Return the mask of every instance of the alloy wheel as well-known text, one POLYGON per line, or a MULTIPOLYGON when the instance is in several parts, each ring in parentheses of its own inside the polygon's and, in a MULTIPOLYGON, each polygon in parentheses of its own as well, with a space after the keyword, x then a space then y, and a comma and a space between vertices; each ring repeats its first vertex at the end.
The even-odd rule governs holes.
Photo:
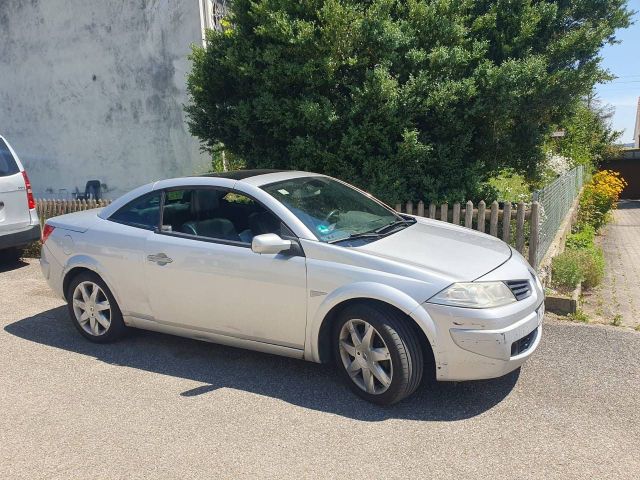
POLYGON ((370 394, 383 394, 391 385, 393 374, 393 366, 389 349, 378 331, 369 323, 360 319, 351 319, 344 324, 340 332, 339 341, 339 351, 344 366, 352 381, 361 389, 370 394))
POLYGON ((86 281, 77 285, 74 291, 72 299, 73 305, 73 309, 76 319, 81 327, 89 334, 95 336, 99 336, 105 334, 108 330, 111 324, 111 307, 108 299, 105 293, 97 283, 86 281))

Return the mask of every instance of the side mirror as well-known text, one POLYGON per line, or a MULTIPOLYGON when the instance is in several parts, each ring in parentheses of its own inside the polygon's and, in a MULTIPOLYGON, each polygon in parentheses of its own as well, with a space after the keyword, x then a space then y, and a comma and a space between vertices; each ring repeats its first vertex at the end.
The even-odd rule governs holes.
POLYGON ((261 254, 276 254, 291 249, 292 245, 292 240, 285 240, 276 234, 271 233, 254 236, 252 241, 251 248, 253 252, 261 254))

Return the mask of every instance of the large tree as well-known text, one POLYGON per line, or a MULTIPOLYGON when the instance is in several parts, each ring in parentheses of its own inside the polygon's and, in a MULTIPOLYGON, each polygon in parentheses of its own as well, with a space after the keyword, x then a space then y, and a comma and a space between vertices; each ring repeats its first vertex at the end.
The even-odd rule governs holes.
POLYGON ((348 180, 391 202, 402 199, 460 200, 476 196, 484 180, 496 170, 510 166, 534 179, 542 154, 542 146, 551 126, 561 124, 579 98, 589 94, 595 83, 607 80, 609 74, 601 68, 598 54, 603 45, 615 41, 615 30, 628 25, 630 16, 624 0, 525 1, 451 0, 366 0, 234 0, 223 31, 207 31, 206 48, 195 46, 192 53, 193 67, 188 80, 190 129, 209 151, 223 147, 244 160, 249 167, 295 168, 327 173, 348 180))

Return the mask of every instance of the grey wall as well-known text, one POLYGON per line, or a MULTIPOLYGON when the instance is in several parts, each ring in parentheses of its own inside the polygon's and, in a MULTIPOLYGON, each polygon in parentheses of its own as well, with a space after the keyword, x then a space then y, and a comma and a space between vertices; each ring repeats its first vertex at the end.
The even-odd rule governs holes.
POLYGON ((14 147, 27 169, 36 194, 51 196, 66 188, 69 193, 77 187, 83 191, 86 180, 99 179, 109 187, 105 197, 113 198, 136 186, 156 179, 197 173, 207 170, 207 158, 199 152, 198 142, 188 132, 182 107, 186 100, 185 86, 189 63, 186 57, 191 43, 201 42, 201 30, 199 0, 0 0, 0 131, 14 147))

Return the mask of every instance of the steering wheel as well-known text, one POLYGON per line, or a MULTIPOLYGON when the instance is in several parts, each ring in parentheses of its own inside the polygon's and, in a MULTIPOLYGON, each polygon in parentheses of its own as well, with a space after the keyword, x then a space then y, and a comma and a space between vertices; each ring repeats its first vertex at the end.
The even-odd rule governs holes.
POLYGON ((337 208, 333 210, 322 220, 327 223, 332 223, 328 221, 334 216, 336 215, 341 211, 339 210, 341 209, 337 208))

